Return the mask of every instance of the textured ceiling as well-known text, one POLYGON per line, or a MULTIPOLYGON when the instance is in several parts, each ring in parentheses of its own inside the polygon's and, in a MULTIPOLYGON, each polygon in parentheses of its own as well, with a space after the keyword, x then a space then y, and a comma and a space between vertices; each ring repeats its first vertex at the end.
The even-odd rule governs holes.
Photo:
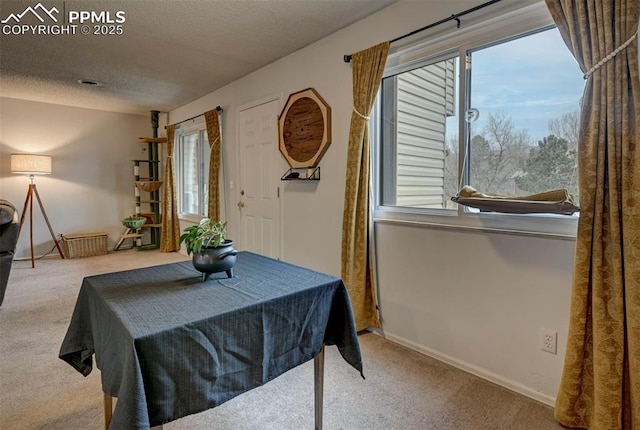
MULTIPOLYGON (((32 0, 1 0, 0 8, 0 28, 0 96, 119 112, 147 114, 152 109, 163 111, 175 109, 316 41, 391 4, 397 0, 94 0, 32 0), (121 35, 81 35, 82 25, 77 21, 69 21, 72 12, 101 12, 103 21, 123 20, 121 35), (48 32, 75 24, 75 34, 33 34, 33 30, 24 30, 24 25, 39 25, 48 32), (78 84, 78 80, 98 81, 101 86, 89 87, 78 84)), ((91 33, 96 28, 87 21, 91 33)))

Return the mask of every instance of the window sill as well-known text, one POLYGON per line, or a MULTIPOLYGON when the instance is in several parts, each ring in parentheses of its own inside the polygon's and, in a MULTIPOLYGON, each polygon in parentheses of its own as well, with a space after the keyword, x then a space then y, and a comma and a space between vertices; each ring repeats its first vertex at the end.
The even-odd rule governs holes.
POLYGON ((202 218, 205 218, 202 216, 190 214, 179 214, 178 217, 179 221, 190 222, 188 223, 198 224, 202 218))
POLYGON ((441 215, 435 211, 427 213, 409 208, 385 207, 379 207, 373 214, 373 222, 377 223, 422 226, 429 228, 476 231, 500 234, 511 234, 524 236, 548 238, 575 241, 578 217, 574 216, 552 215, 523 215, 492 213, 474 213, 466 212, 460 213, 454 210, 442 210, 441 215))

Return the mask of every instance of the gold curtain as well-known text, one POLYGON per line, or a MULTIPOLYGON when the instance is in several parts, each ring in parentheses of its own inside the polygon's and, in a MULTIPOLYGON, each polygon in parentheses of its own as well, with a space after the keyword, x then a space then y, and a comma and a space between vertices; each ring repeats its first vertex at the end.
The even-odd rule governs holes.
POLYGON ((169 125, 167 128, 167 156, 165 165, 161 225, 162 224, 160 250, 162 252, 171 252, 180 250, 179 241, 180 232, 179 229, 179 223, 177 211, 176 194, 175 177, 173 161, 174 149, 174 145, 175 125, 169 125))
POLYGON ((209 144, 211 150, 209 168, 208 217, 214 220, 220 220, 220 196, 219 181, 221 157, 221 135, 217 110, 213 109, 204 113, 209 144))
POLYGON ((640 430, 640 147, 640 83, 638 71, 637 39, 633 37, 638 25, 639 0, 546 0, 549 9, 567 45, 577 60, 587 79, 582 105, 578 154, 579 190, 581 209, 577 235, 570 322, 564 368, 555 408, 556 419, 563 425, 594 430, 640 430), (628 41, 629 45, 598 68, 590 70, 628 41))
POLYGON ((389 48, 389 42, 388 41, 352 55, 353 95, 353 110, 351 118, 348 146, 342 237, 342 276, 351 297, 357 331, 373 326, 379 327, 380 323, 376 309, 375 294, 372 283, 368 241, 369 227, 369 168, 370 164, 369 147, 369 133, 368 118, 380 86, 389 48))

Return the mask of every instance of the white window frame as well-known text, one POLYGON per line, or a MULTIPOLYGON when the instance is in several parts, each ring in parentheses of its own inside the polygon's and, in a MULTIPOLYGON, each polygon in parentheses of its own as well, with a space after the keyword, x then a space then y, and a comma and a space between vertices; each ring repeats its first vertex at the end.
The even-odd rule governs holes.
POLYGON ((208 192, 208 174, 204 173, 208 171, 209 156, 204 147, 208 148, 208 136, 206 130, 206 125, 204 119, 193 120, 186 124, 182 124, 176 128, 175 135, 175 144, 174 155, 176 171, 176 182, 178 214, 178 219, 194 222, 199 222, 202 218, 206 216, 207 208, 204 200, 200 198, 202 196, 206 196, 208 192), (198 133, 198 151, 199 161, 198 166, 199 186, 201 180, 203 186, 198 188, 202 191, 199 197, 199 206, 202 205, 203 214, 197 214, 185 212, 183 210, 184 185, 182 181, 182 171, 184 163, 181 147, 183 137, 194 133, 198 133))
MULTIPOLYGON (((571 240, 575 239, 577 227, 577 216, 572 216, 545 214, 530 214, 524 215, 497 213, 476 213, 465 210, 464 206, 458 204, 458 209, 427 209, 382 205, 380 192, 381 188, 380 153, 381 143, 380 122, 381 114, 380 97, 378 97, 371 117, 372 168, 373 187, 372 192, 374 210, 372 215, 374 222, 421 225, 444 228, 487 231, 559 238, 571 240)), ((552 27, 554 23, 544 2, 540 2, 506 12, 497 10, 491 18, 469 23, 460 29, 442 31, 438 34, 421 39, 415 36, 404 43, 391 47, 383 78, 414 69, 456 51, 463 63, 467 52, 521 35, 552 27)), ((466 73, 461 69, 458 85, 460 94, 467 94, 466 73)), ((459 97, 457 109, 459 118, 463 118, 466 107, 466 97, 459 97)), ((458 173, 462 174, 463 164, 466 148, 462 138, 458 173)), ((459 136, 465 136, 464 122, 460 121, 459 136)))

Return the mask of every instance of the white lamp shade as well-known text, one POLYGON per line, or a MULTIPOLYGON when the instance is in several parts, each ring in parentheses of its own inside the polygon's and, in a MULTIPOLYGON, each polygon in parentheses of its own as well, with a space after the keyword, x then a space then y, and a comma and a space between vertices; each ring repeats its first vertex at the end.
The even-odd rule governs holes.
POLYGON ((11 172, 16 174, 37 175, 52 174, 52 159, 50 156, 33 154, 11 154, 11 172))

